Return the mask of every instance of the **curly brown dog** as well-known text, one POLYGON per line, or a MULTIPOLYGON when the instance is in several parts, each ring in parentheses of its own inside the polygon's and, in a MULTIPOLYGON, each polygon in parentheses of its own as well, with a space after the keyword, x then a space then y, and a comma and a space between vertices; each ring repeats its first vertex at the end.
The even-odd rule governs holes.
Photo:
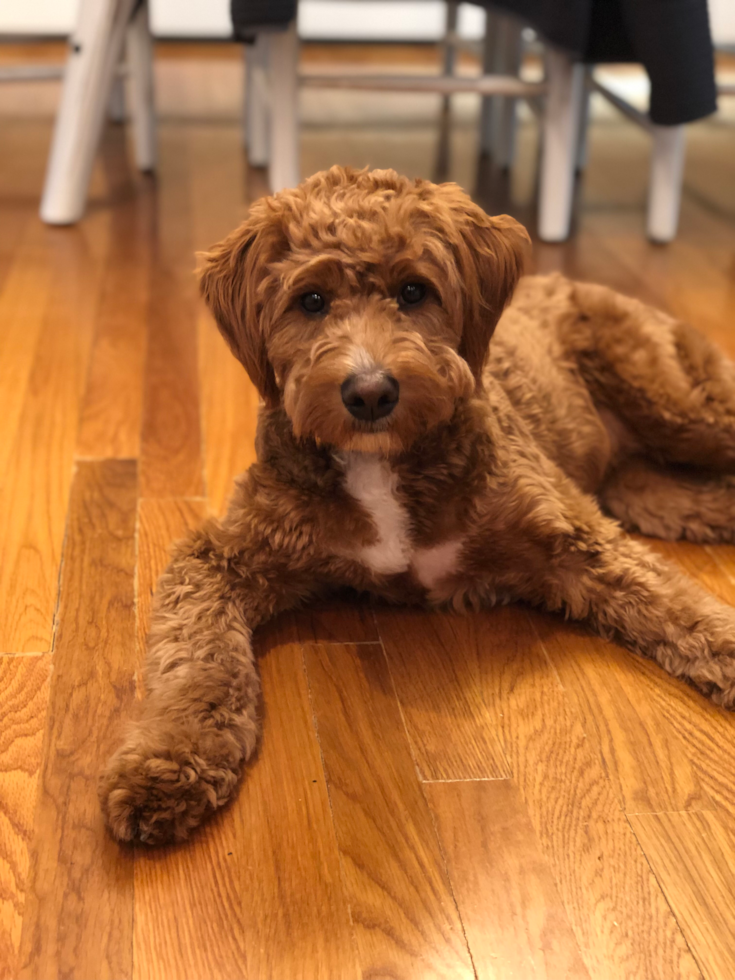
POLYGON ((345 584, 395 601, 459 607, 520 600, 579 619, 686 679, 721 706, 735 707, 735 610, 719 602, 623 532, 623 527, 665 537, 713 542, 735 540, 735 447, 735 368, 702 336, 664 314, 600 286, 573 283, 558 276, 523 279, 503 317, 521 274, 528 235, 510 216, 489 217, 456 186, 409 180, 391 171, 357 172, 334 167, 293 189, 256 202, 244 224, 206 256, 200 284, 220 328, 263 398, 257 441, 258 461, 238 482, 225 519, 210 521, 181 545, 160 581, 149 642, 146 697, 141 713, 102 776, 100 794, 107 821, 117 839, 155 842, 184 838, 205 815, 228 801, 258 737, 259 680, 251 646, 252 630, 280 611, 345 584))

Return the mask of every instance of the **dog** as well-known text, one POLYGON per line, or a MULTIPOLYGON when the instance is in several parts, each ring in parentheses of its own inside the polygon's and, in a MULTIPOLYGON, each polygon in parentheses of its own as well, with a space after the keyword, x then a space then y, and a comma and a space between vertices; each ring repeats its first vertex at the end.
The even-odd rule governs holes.
POLYGON ((624 531, 710 543, 735 540, 735 424, 735 368, 705 337, 665 314, 599 285, 573 283, 558 275, 521 278, 530 239, 511 216, 489 217, 454 184, 437 185, 387 172, 332 168, 291 189, 255 202, 245 223, 204 257, 200 287, 221 331, 261 395, 256 462, 237 482, 225 519, 211 520, 180 544, 159 583, 151 627, 143 708, 100 778, 100 799, 114 837, 151 843, 183 839, 203 818, 230 799, 258 738, 259 680, 250 642, 253 629, 280 612, 345 585, 395 602, 459 608, 519 600, 584 621, 596 632, 651 658, 725 708, 735 708, 735 610, 719 602, 624 531))

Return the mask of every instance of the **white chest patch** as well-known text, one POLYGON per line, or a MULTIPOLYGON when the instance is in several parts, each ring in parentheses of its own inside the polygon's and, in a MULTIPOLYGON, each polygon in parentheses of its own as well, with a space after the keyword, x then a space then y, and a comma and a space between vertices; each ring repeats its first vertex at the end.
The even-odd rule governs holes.
POLYGON ((376 454, 358 453, 346 453, 341 458, 345 474, 345 488, 368 512, 377 528, 378 541, 348 554, 378 574, 397 574, 411 570, 418 581, 427 589, 432 589, 447 575, 456 570, 463 542, 460 538, 451 539, 431 548, 415 548, 412 542, 409 514, 397 496, 397 477, 386 460, 376 454))
POLYGON ((460 538, 453 538, 431 548, 418 549, 413 553, 411 565, 416 577, 423 586, 430 590, 434 589, 444 577, 456 571, 459 564, 459 557, 464 541, 460 538))
POLYGON ((376 454, 349 453, 344 456, 345 470, 345 488, 368 512, 375 523, 379 540, 374 544, 360 548, 354 557, 377 573, 388 574, 404 572, 409 568, 411 552, 409 515, 396 496, 397 478, 387 462, 376 454))

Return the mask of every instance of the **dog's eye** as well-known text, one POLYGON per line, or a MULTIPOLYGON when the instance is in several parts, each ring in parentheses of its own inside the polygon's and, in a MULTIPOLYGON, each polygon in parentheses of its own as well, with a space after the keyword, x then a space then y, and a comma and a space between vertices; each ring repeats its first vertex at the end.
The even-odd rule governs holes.
POLYGON ((315 314, 322 312, 325 308, 326 303, 324 297, 319 293, 315 291, 311 291, 302 295, 300 301, 302 309, 308 313, 315 314))
POLYGON ((401 289, 399 295, 400 301, 405 305, 414 306, 420 303, 426 297, 426 287, 420 283, 407 283, 401 289))

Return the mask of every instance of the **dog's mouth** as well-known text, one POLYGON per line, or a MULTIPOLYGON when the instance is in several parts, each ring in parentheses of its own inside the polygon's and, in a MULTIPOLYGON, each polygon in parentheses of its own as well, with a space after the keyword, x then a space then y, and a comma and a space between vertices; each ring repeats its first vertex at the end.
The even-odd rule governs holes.
POLYGON ((360 420, 352 418, 349 419, 350 428, 357 433, 363 433, 367 434, 383 432, 387 431, 395 420, 391 417, 385 417, 380 419, 370 420, 360 420))

